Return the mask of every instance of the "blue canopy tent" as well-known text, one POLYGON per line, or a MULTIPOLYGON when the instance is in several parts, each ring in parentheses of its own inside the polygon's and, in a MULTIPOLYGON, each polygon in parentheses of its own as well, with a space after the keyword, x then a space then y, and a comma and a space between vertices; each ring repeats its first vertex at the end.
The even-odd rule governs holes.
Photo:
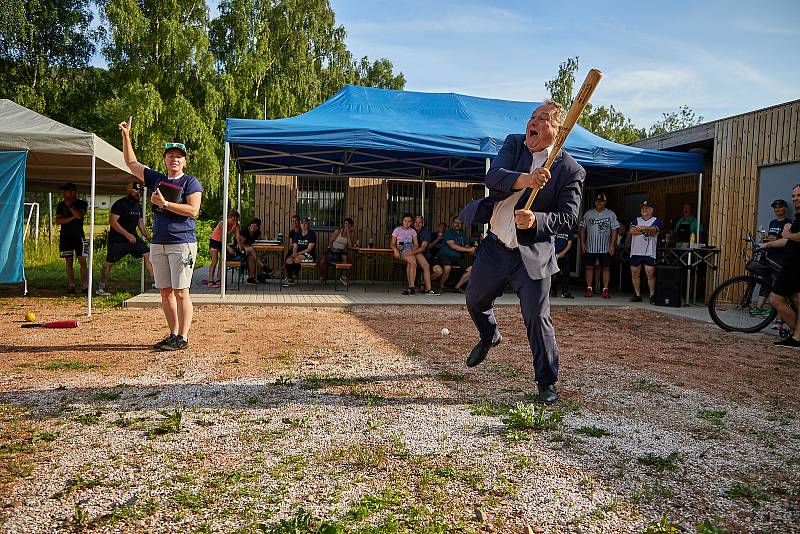
POLYGON ((23 246, 24 232, 24 211, 25 171, 27 155, 27 151, 0 151, 0 220, 4 221, 6 231, 0 233, 0 283, 16 283, 24 281, 24 250, 23 246))
MULTIPOLYGON (((321 105, 299 116, 276 120, 226 119, 223 195, 227 199, 229 163, 232 152, 239 174, 285 174, 301 176, 336 175, 350 177, 427 179, 482 182, 490 159, 496 155, 508 133, 523 133, 525 125, 537 102, 504 101, 449 93, 426 93, 347 86, 321 105)), ((702 173, 703 156, 698 154, 649 150, 613 143, 576 125, 564 147, 589 172, 587 182, 594 186, 681 174, 702 173)), ((227 203, 223 203, 223 221, 227 216, 227 203)))

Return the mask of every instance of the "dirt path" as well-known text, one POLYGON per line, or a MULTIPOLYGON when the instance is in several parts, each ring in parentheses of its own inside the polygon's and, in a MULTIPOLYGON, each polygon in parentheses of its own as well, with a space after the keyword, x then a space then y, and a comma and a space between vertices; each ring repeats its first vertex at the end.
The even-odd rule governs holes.
POLYGON ((476 339, 466 312, 460 308, 363 307, 351 309, 198 307, 188 351, 155 354, 147 346, 164 335, 160 310, 103 309, 75 330, 21 330, 18 323, 31 307, 42 320, 81 317, 75 301, 0 299, 0 353, 0 480, 2 529, 15 532, 81 528, 103 530, 276 530, 281 521, 335 523, 345 531, 520 531, 525 523, 543 532, 637 532, 663 518, 692 530, 707 524, 737 531, 788 531, 798 528, 798 395, 796 385, 800 352, 772 348, 765 338, 724 333, 710 326, 631 309, 558 309, 553 312, 561 351, 561 404, 541 415, 543 430, 519 430, 513 426, 532 414, 513 407, 534 392, 529 351, 517 308, 500 308, 497 318, 506 339, 478 369, 466 370, 462 360, 476 339))

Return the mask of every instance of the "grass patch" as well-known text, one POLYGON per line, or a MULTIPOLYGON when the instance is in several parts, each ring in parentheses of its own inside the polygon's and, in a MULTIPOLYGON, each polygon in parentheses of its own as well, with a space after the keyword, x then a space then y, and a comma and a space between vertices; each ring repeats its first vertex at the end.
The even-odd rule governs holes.
POLYGON ((94 399, 98 401, 111 401, 118 400, 122 394, 122 390, 113 390, 109 391, 98 392, 94 395, 94 399))
POLYGON ((763 501, 769 500, 769 496, 759 487, 755 485, 747 483, 736 483, 729 488, 725 495, 733 499, 741 499, 746 500, 752 504, 757 504, 763 501))
POLYGON ((41 364, 40 364, 39 369, 50 371, 90 371, 98 368, 100 366, 93 364, 85 364, 76 360, 55 360, 41 364))
POLYGON ((187 490, 182 490, 173 494, 171 498, 175 503, 185 508, 195 511, 201 510, 207 507, 210 502, 210 498, 206 495, 202 493, 197 493, 187 490))
POLYGON ((85 413, 74 417, 73 420, 80 423, 87 425, 93 425, 98 423, 101 421, 102 413, 101 411, 97 411, 92 413, 85 413))
POLYGON ((725 410, 702 409, 697 412, 697 417, 712 423, 716 425, 723 425, 723 420, 727 413, 725 410))
POLYGON ((59 434, 52 432, 36 432, 30 420, 25 419, 26 412, 12 404, 0 404, 0 487, 17 479, 30 476, 33 469, 33 461, 37 452, 46 443, 53 442, 59 434))
POLYGON ((88 479, 79 474, 74 478, 67 480, 64 490, 57 492, 49 498, 54 499, 60 499, 71 494, 71 493, 82 490, 91 489, 102 485, 103 481, 103 478, 96 478, 88 479))
POLYGON ((651 453, 638 457, 637 462, 642 465, 660 470, 673 470, 677 469, 680 456, 678 452, 674 452, 665 457, 651 453))
POLYGON ((559 427, 563 420, 563 415, 557 407, 550 410, 545 406, 538 407, 533 404, 517 403, 502 420, 509 430, 553 430, 559 427))
POLYGON ((650 393, 654 393, 661 392, 664 388, 664 386, 651 380, 645 378, 641 378, 638 382, 633 385, 633 390, 640 393, 646 392, 650 393))
POLYGON ((651 523, 642 530, 642 534, 677 534, 683 532, 683 530, 670 521, 668 514, 664 513, 660 519, 651 523))
POLYGON ((726 528, 719 524, 718 520, 705 519, 696 525, 697 534, 728 534, 731 532, 726 528))
POLYGON ((470 414, 476 416, 499 416, 508 414, 511 409, 509 405, 491 402, 492 401, 480 401, 482 402, 470 405, 470 414))
POLYGON ((610 432, 602 428, 594 426, 584 426, 575 430, 576 433, 583 434, 588 436, 597 438, 610 436, 612 434, 610 432))
POLYGON ((172 433, 177 433, 181 431, 182 412, 182 408, 178 406, 173 411, 161 410, 158 412, 162 415, 163 419, 158 425, 152 428, 147 432, 147 436, 151 439, 160 436, 172 433))
POLYGON ((436 377, 440 380, 445 381, 465 381, 466 375, 462 373, 455 373, 445 370, 437 373, 436 377))
POLYGON ((93 297, 93 307, 99 308, 104 308, 121 307, 125 301, 133 297, 133 294, 127 291, 121 291, 105 297, 93 297))

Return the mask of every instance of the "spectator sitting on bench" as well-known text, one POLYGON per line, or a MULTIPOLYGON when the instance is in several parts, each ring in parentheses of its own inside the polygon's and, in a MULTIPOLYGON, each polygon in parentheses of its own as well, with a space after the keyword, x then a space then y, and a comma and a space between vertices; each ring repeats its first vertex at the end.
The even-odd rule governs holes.
POLYGON ((431 264, 434 262, 429 249, 429 245, 432 239, 430 230, 425 225, 425 221, 423 215, 416 215, 414 222, 414 229, 417 234, 417 245, 412 251, 416 259, 418 268, 422 271, 423 279, 423 285, 420 289, 425 293, 434 294, 431 285, 431 264))
POLYGON ((435 261, 439 253, 444 242, 443 237, 447 230, 447 225, 444 223, 440 223, 437 228, 437 232, 433 232, 431 236, 432 239, 428 246, 428 250, 430 254, 430 262, 433 266, 435 261))
MULTIPOLYGON (((353 241, 352 237, 354 233, 354 222, 350 217, 344 219, 342 227, 334 231, 331 237, 330 246, 326 249, 324 254, 320 260, 319 268, 320 272, 320 281, 324 283, 326 279, 328 265, 338 263, 347 263, 348 259, 348 249, 353 246, 353 241)), ((342 280, 343 283, 348 282, 343 275, 342 280)))
POLYGON ((402 224, 394 229, 391 235, 391 247, 395 259, 405 263, 405 267, 407 283, 407 288, 401 293, 404 295, 415 295, 414 281, 416 276, 417 262, 415 255, 413 251, 418 248, 418 243, 417 234, 414 228, 412 227, 414 219, 412 213, 405 213, 402 217, 402 224))
POLYGON ((246 260, 248 271, 248 277, 245 284, 253 285, 257 284, 256 276, 257 272, 258 259, 255 251, 252 246, 255 241, 261 237, 261 220, 258 218, 253 218, 247 227, 240 230, 237 238, 238 244, 238 248, 246 260))
MULTIPOLYGON (((211 259, 207 283, 210 288, 220 287, 220 279, 225 268, 220 263, 220 257, 222 249, 222 221, 215 228, 212 233, 209 240, 209 248, 211 259), (217 273, 217 266, 219 269, 217 273)), ((238 212, 234 210, 229 213, 227 221, 227 235, 229 239, 233 236, 233 242, 238 244, 239 228, 239 220, 240 216, 238 212)), ((238 253, 231 245, 227 245, 227 257, 228 261, 235 261, 238 253)))
POLYGON ((442 246, 438 256, 439 265, 435 266, 433 278, 439 279, 439 285, 438 294, 442 294, 452 269, 455 268, 465 272, 467 265, 466 253, 473 253, 476 247, 468 246, 468 237, 466 233, 463 229, 463 222, 456 216, 452 221, 451 228, 446 231, 443 237, 444 244, 442 246))
POLYGON ((284 288, 294 284, 300 272, 301 267, 300 263, 314 263, 316 253, 315 248, 317 240, 316 235, 310 228, 310 222, 308 218, 303 218, 300 222, 300 232, 295 234, 295 238, 291 253, 286 260, 287 279, 283 282, 284 288))

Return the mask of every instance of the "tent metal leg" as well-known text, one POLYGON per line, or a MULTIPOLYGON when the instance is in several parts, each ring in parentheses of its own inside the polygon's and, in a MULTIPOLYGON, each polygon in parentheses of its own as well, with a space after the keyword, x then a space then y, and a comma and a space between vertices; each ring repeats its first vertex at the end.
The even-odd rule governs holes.
MULTIPOLYGON (((141 261, 140 282, 140 293, 145 293, 145 260, 143 256, 141 261)), ((146 226, 146 221, 147 193, 147 189, 148 188, 144 187, 143 194, 141 198, 142 204, 142 216, 146 226)))
POLYGON ((90 237, 89 244, 88 269, 87 313, 90 318, 92 314, 93 278, 94 240, 95 203, 96 173, 96 159, 94 151, 94 134, 92 137, 93 149, 92 147, 91 172, 90 201, 90 237))
POLYGON ((220 278, 221 298, 224 299, 226 290, 226 280, 227 240, 228 194, 229 171, 230 159, 230 144, 226 141, 224 149, 223 189, 222 202, 222 208, 223 208, 221 229, 222 231, 222 244, 221 259, 219 267, 221 274, 220 278))

